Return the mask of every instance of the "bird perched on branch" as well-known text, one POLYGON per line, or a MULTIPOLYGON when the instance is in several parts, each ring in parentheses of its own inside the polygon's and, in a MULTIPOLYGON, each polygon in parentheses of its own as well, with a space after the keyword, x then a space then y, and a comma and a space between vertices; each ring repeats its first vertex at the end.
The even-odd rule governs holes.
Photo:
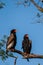
POLYGON ((16 33, 16 29, 12 29, 14 30, 11 30, 10 35, 7 40, 6 48, 6 52, 7 54, 9 50, 12 50, 12 52, 15 48, 17 40, 16 33))
MULTIPOLYGON (((33 41, 29 40, 28 34, 25 34, 23 39, 22 43, 23 53, 24 51, 25 55, 30 54, 32 46, 32 42, 33 41)), ((27 60, 29 61, 28 58, 27 60)))

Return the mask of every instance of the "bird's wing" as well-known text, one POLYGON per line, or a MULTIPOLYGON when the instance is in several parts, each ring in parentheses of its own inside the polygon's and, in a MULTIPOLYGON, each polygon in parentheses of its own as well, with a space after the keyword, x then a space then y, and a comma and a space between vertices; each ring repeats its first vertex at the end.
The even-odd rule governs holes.
POLYGON ((24 39, 22 42, 22 49, 24 46, 24 39))
POLYGON ((30 44, 32 44, 32 40, 29 40, 30 44))
POLYGON ((8 37, 7 44, 9 45, 12 41, 14 38, 13 34, 12 34, 8 37))
POLYGON ((32 40, 29 41, 30 45, 30 51, 32 47, 32 40))

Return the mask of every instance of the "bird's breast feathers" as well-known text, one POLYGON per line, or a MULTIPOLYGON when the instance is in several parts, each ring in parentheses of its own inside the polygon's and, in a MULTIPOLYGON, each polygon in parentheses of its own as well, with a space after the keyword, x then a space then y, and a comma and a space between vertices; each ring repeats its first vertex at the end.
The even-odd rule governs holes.
POLYGON ((7 49, 11 48, 13 46, 14 42, 13 40, 7 47, 7 49))

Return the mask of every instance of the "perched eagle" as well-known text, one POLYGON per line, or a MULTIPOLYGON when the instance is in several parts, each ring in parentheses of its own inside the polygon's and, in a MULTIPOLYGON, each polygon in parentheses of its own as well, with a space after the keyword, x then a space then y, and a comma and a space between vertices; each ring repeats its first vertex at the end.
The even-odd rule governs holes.
MULTIPOLYGON (((30 54, 32 46, 32 42, 33 41, 29 40, 28 34, 25 34, 22 42, 23 53, 24 51, 26 55, 29 54, 30 54)), ((27 60, 28 60, 28 59, 27 58, 27 60)))
POLYGON ((6 52, 7 54, 8 50, 14 50, 16 45, 17 40, 16 33, 16 29, 12 29, 14 30, 11 30, 10 35, 7 40, 6 48, 6 52))

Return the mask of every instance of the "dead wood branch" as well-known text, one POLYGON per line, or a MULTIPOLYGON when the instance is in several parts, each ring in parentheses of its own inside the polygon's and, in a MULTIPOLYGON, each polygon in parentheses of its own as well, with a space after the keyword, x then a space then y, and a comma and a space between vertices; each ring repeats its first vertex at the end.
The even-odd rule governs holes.
POLYGON ((39 11, 43 12, 43 8, 41 7, 36 3, 35 2, 34 0, 30 0, 37 8, 39 11))
POLYGON ((19 54, 23 56, 23 58, 27 59, 28 58, 38 58, 43 59, 43 55, 31 54, 29 54, 25 55, 25 53, 21 51, 15 49, 15 50, 12 51, 11 49, 11 51, 19 54))

